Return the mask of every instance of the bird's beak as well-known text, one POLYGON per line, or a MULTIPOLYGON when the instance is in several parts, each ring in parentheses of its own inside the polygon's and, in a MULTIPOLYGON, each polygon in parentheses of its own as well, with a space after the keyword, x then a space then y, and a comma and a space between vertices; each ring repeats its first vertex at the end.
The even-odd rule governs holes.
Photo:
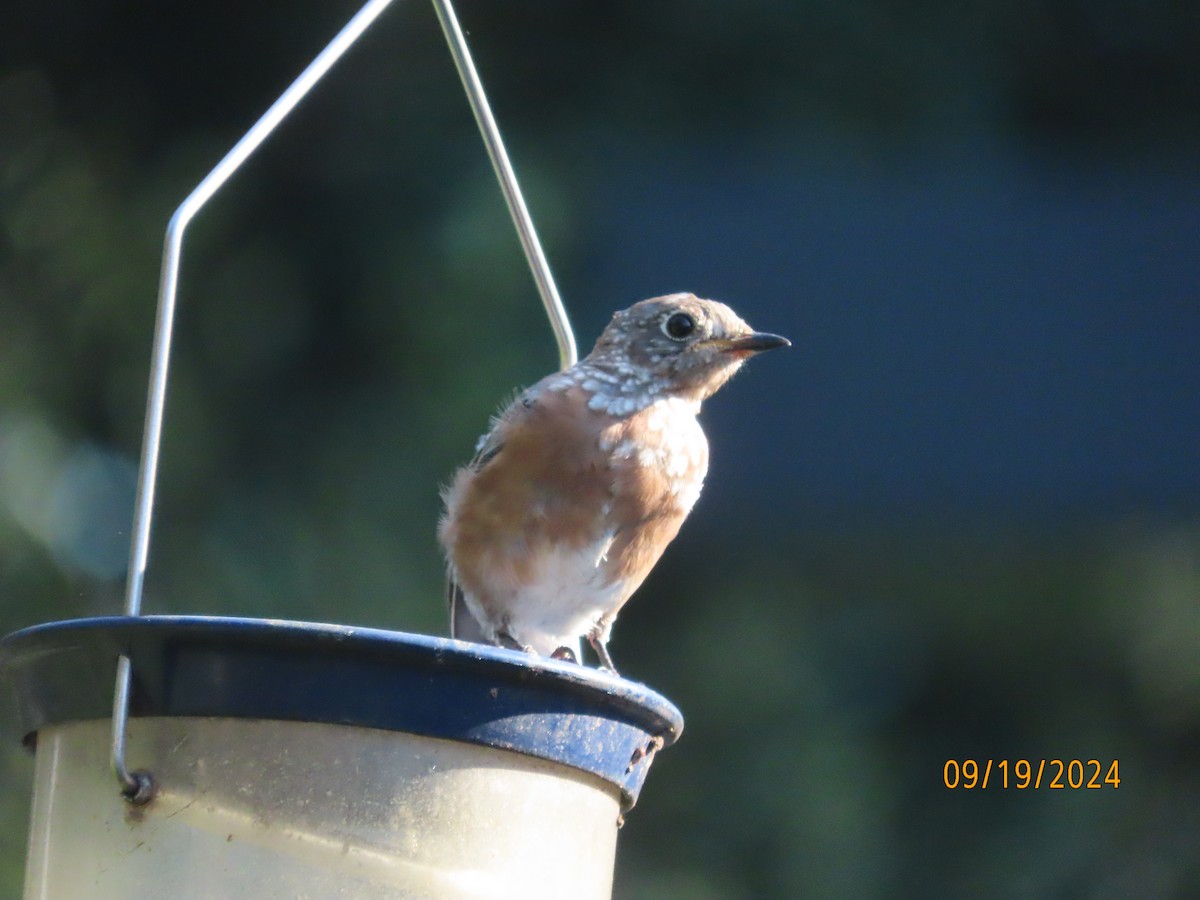
POLYGON ((752 354, 778 348, 790 346, 792 342, 781 336, 769 333, 754 332, 721 341, 724 345, 722 349, 727 352, 752 354))

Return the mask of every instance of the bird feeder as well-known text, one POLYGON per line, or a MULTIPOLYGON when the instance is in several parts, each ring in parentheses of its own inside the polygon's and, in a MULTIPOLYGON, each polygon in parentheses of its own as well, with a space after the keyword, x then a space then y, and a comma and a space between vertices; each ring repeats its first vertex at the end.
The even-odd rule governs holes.
MULTIPOLYGON (((143 616, 141 609, 183 231, 188 222, 392 1, 370 0, 180 205, 167 227, 126 593, 125 615, 49 623, 19 631, 0 641, 0 667, 23 739, 37 753, 25 892, 26 898, 181 898, 603 897, 610 895, 618 825, 636 800, 656 752, 679 736, 683 720, 673 704, 644 686, 570 663, 479 644, 341 625, 194 616, 143 616)), ((556 335, 564 368, 574 362, 575 348, 568 323, 449 0, 433 0, 556 335)))
POLYGON ((86 619, 37 626, 11 635, 1 644, 3 671, 18 702, 20 727, 37 749, 26 898, 191 898, 604 897, 610 894, 618 821, 636 799, 656 750, 676 737, 683 723, 673 705, 644 687, 572 664, 459 641, 342 626, 227 618, 145 616, 86 619), (112 680, 119 655, 129 658, 133 675, 126 751, 130 767, 151 784, 145 797, 124 798, 108 767, 112 680))

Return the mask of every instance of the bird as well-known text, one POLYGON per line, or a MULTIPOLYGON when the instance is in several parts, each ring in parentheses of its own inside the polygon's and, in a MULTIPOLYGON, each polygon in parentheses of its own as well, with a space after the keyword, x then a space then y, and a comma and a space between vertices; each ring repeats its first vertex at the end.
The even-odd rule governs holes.
POLYGON ((784 336, 754 330, 727 305, 686 292, 645 299, 615 314, 588 355, 567 369, 548 375, 520 393, 492 420, 470 463, 458 470, 441 493, 444 507, 437 532, 447 563, 447 592, 451 637, 580 662, 583 638, 590 644, 602 669, 617 675, 608 646, 614 620, 673 540, 698 499, 708 467, 708 442, 697 418, 703 402, 725 384, 750 356, 791 344, 784 336))

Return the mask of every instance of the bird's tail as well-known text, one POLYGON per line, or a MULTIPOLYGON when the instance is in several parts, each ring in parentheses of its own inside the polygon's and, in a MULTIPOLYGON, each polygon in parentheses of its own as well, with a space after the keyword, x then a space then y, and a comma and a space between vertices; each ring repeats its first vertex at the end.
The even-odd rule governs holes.
POLYGON ((451 579, 447 579, 447 600, 449 615, 450 636, 455 639, 486 644, 491 643, 484 633, 480 625, 466 605, 461 587, 451 579))

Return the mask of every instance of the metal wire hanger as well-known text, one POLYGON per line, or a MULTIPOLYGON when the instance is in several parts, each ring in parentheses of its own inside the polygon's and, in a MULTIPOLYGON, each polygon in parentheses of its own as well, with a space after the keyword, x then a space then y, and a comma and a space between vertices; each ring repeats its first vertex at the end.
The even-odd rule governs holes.
MULTIPOLYGON (((393 1, 370 0, 362 7, 175 210, 167 226, 161 268, 146 413, 139 468, 124 610, 127 616, 139 616, 148 557, 153 503, 164 412, 171 339, 184 233, 190 221, 393 1)), ((572 330, 452 5, 450 0, 432 1, 505 198, 557 342, 561 368, 567 368, 578 359, 572 330)), ((143 771, 130 772, 126 764, 126 738, 133 667, 127 654, 118 657, 113 706, 111 764, 125 797, 133 803, 147 803, 155 791, 151 774, 143 771)))

